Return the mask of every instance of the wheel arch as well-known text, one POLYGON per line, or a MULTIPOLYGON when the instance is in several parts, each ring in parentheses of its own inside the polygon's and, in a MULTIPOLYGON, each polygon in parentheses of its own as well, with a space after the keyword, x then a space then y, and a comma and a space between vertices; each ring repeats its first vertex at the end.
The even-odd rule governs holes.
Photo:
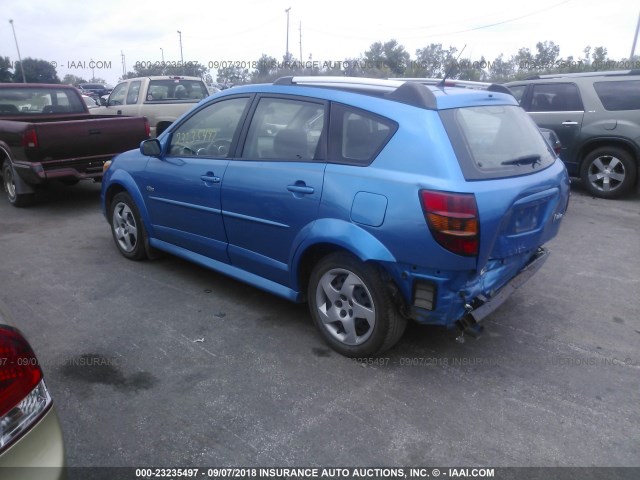
POLYGON ((581 168, 585 157, 591 152, 599 148, 608 146, 622 149, 626 151, 631 155, 638 166, 640 157, 640 149, 630 141, 626 139, 618 137, 600 137, 591 139, 583 144, 580 148, 578 154, 579 163, 578 167, 581 168))
POLYGON ((12 157, 11 150, 7 144, 1 141, 0 142, 0 165, 4 163, 5 160, 8 160, 12 161, 12 157))
MULTIPOLYGON (((3 142, 0 142, 0 177, 2 177, 2 172, 5 162, 9 163, 13 170, 13 182, 15 186, 17 194, 30 194, 35 192, 33 186, 26 183, 22 177, 17 173, 13 167, 14 159, 11 150, 7 144, 3 142)), ((0 186, 0 191, 2 191, 2 186, 0 186)))
POLYGON ((363 262, 371 262, 379 265, 380 262, 388 262, 395 263, 396 259, 390 251, 373 235, 362 228, 350 222, 333 219, 326 219, 315 222, 301 231, 299 237, 303 238, 296 250, 290 263, 293 267, 291 271, 291 283, 297 291, 306 292, 308 283, 312 270, 319 260, 328 254, 340 251, 346 252, 354 256, 363 262))
POLYGON ((109 179, 108 183, 104 191, 103 212, 108 222, 110 221, 109 214, 113 199, 118 193, 125 192, 130 195, 137 207, 148 235, 152 235, 153 230, 148 212, 141 193, 137 185, 131 176, 126 172, 122 170, 117 170, 109 179))

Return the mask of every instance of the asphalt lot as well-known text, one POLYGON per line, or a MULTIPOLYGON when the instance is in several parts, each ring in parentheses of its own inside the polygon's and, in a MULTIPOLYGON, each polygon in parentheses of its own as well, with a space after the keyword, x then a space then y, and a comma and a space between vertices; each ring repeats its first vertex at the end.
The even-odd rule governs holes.
POLYGON ((495 466, 640 466, 640 196, 613 201, 592 198, 576 187, 559 236, 548 245, 553 254, 539 273, 485 322, 486 335, 459 345, 450 332, 431 327, 411 325, 398 346, 370 365, 343 357, 328 349, 315 329, 304 305, 295 305, 171 256, 152 262, 131 262, 119 256, 99 207, 99 184, 83 183, 71 188, 52 186, 34 208, 16 209, 0 198, 0 294, 40 358, 63 424, 69 466, 495 466))

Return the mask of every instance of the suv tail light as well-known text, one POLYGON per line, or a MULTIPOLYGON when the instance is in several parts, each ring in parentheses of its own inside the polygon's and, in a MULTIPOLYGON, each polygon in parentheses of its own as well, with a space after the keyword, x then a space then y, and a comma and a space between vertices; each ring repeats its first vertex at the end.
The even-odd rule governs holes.
POLYGON ((146 137, 147 139, 150 138, 150 125, 147 117, 144 117, 145 129, 146 133, 146 137))
POLYGON ((14 328, 6 326, 0 326, 0 426, 0 452, 27 430, 50 406, 52 401, 43 380, 43 375, 34 352, 19 331, 14 328))
POLYGON ((426 190, 421 190, 419 194, 426 221, 432 234, 437 242, 446 249, 454 253, 465 256, 474 256, 478 255, 479 235, 479 225, 477 205, 474 194, 450 193, 426 190))

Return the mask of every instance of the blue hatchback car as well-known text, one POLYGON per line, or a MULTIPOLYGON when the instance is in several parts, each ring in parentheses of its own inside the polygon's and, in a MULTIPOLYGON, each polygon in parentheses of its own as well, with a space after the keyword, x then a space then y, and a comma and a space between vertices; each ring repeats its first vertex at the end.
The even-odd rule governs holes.
POLYGON ((503 87, 492 85, 485 89, 453 88, 410 81, 336 77, 285 77, 273 83, 238 87, 210 96, 180 118, 157 139, 145 140, 139 150, 119 154, 106 168, 102 186, 102 206, 119 252, 129 259, 140 260, 159 250, 176 255, 296 302, 308 302, 312 318, 328 344, 342 354, 354 357, 376 355, 396 344, 409 320, 475 332, 479 323, 545 262, 548 253, 541 246, 556 235, 569 200, 569 180, 564 166, 542 136, 535 124, 503 87))

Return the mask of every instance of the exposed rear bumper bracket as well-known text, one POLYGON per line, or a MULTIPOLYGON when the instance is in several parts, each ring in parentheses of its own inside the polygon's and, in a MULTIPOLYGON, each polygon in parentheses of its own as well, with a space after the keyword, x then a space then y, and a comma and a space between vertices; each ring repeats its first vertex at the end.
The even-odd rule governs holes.
POLYGON ((549 251, 540 247, 533 256, 528 264, 510 281, 501 288, 495 295, 488 299, 481 305, 470 312, 470 314, 476 322, 479 322, 498 308, 520 287, 525 283, 539 270, 549 257, 549 251))
POLYGON ((480 295, 474 299, 473 304, 482 303, 474 309, 467 303, 467 313, 455 323, 461 333, 456 339, 459 343, 464 343, 464 333, 468 334, 476 339, 482 332, 484 328, 478 323, 502 305, 514 292, 531 278, 541 267, 547 260, 550 252, 540 246, 527 265, 510 281, 506 284, 493 296, 488 298, 483 295, 480 295))

